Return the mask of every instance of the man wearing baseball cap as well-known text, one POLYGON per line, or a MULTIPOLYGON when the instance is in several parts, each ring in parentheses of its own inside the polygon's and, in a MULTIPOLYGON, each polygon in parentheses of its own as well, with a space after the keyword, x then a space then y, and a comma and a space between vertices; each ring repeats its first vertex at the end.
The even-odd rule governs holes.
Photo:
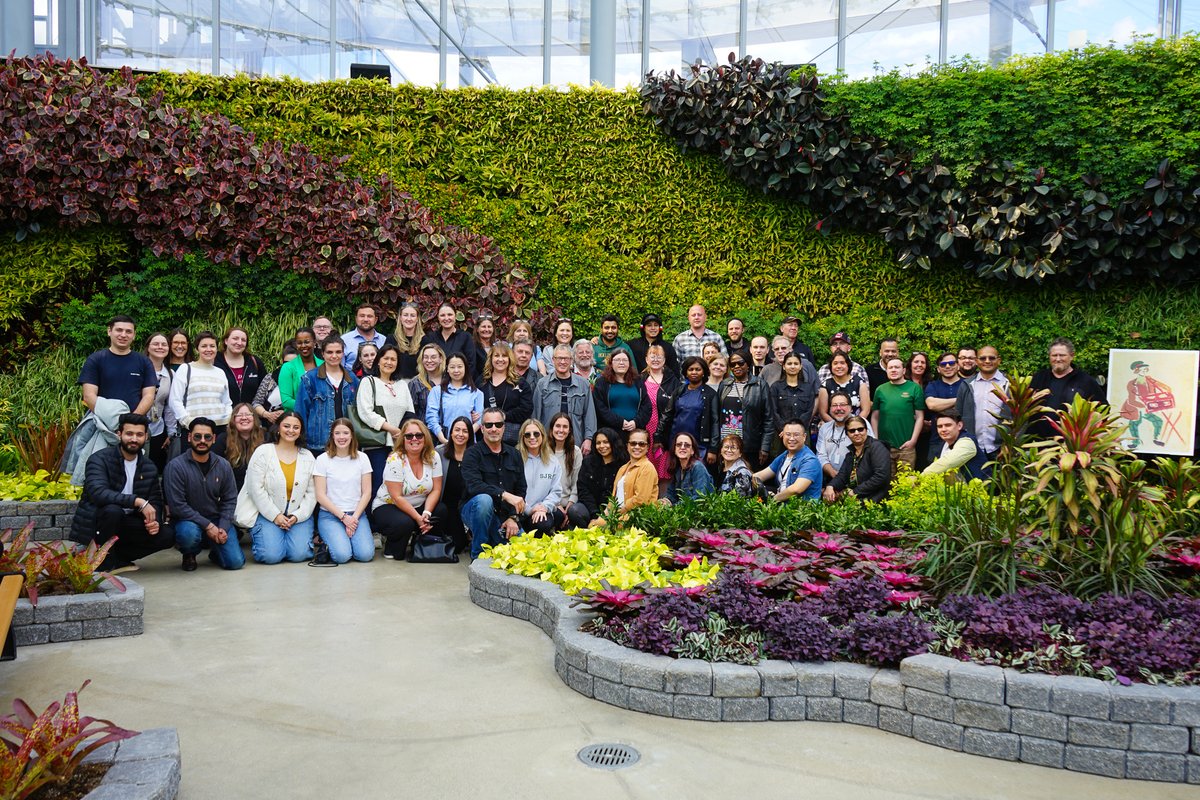
POLYGON ((661 318, 656 313, 646 313, 642 319, 640 327, 640 336, 627 343, 633 355, 636 368, 639 373, 645 370, 647 349, 653 344, 657 344, 663 347, 666 361, 665 368, 667 372, 674 375, 679 373, 678 363, 673 345, 663 339, 661 318))
POLYGON ((794 315, 787 315, 780 324, 780 334, 788 339, 791 344, 792 350, 800 355, 810 363, 815 365, 817 363, 812 349, 806 344, 798 340, 798 334, 800 319, 794 315))
MULTIPOLYGON (((852 348, 852 340, 846 332, 839 331, 829 338, 829 350, 831 356, 839 350, 849 352, 852 348)), ((865 384, 869 384, 869 379, 865 368, 851 358, 851 379, 857 379, 865 384)), ((818 380, 823 384, 833 376, 827 361, 819 367, 818 374, 818 380)))

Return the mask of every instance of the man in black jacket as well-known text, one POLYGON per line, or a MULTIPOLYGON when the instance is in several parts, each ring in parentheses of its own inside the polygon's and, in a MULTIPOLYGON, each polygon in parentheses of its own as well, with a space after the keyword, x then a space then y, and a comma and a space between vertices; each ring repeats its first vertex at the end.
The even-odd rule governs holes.
POLYGON ((186 572, 195 571, 203 537, 209 539, 209 559, 225 570, 240 570, 245 564, 244 554, 237 540, 234 522, 238 491, 232 467, 225 458, 211 453, 217 426, 209 419, 197 416, 189 425, 188 452, 170 461, 165 469, 164 483, 182 559, 181 569, 186 572))
POLYGON ((520 533, 517 517, 524 512, 526 485, 523 460, 516 449, 502 443, 506 414, 500 409, 484 409, 481 422, 483 441, 466 450, 461 468, 465 488, 464 493, 466 500, 461 509, 461 518, 471 532, 471 555, 473 559, 480 556, 484 544, 499 544, 520 533))
POLYGON ((84 545, 94 542, 101 545, 113 538, 118 538, 100 568, 106 571, 130 570, 138 559, 173 545, 173 536, 160 525, 163 514, 163 498, 159 487, 157 467, 142 452, 148 433, 149 419, 143 414, 127 413, 118 417, 118 444, 95 452, 87 461, 83 489, 72 524, 71 540, 84 545))

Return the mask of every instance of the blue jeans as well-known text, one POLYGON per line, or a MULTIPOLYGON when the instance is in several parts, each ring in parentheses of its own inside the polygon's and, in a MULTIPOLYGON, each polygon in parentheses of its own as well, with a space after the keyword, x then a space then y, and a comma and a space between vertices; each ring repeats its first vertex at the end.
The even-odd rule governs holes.
MULTIPOLYGON (((245 557, 237 538, 237 529, 231 529, 224 545, 210 540, 210 559, 222 568, 228 570, 239 570, 245 565, 245 557)), ((179 521, 174 523, 175 539, 179 551, 185 555, 197 555, 201 549, 203 531, 196 523, 189 521, 179 521)))
POLYGON ((321 507, 318 511, 316 526, 318 534, 328 547, 332 560, 340 564, 348 562, 353 557, 355 561, 368 562, 373 559, 375 550, 373 534, 366 514, 360 517, 354 536, 348 536, 344 521, 321 507))
POLYGON ((285 531, 260 514, 250 532, 252 543, 252 553, 255 561, 264 564, 275 564, 285 560, 296 562, 308 561, 313 557, 312 540, 314 529, 314 521, 312 517, 293 525, 289 530, 285 531))
POLYGON ((471 533, 471 555, 473 559, 481 556, 483 544, 503 544, 506 540, 500 529, 504 519, 495 513, 493 500, 489 495, 481 494, 469 499, 461 508, 461 519, 471 533))

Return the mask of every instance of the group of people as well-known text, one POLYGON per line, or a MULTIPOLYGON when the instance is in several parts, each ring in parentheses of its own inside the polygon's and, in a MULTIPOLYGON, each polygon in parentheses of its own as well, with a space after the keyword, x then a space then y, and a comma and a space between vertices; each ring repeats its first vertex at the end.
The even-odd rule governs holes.
MULTIPOLYGON (((995 346, 963 347, 932 359, 918 351, 903 360, 895 338, 880 342, 877 362, 855 363, 849 334, 835 333, 819 368, 813 351, 798 339, 799 319, 788 315, 773 338, 748 336, 742 319, 728 320, 725 337, 708 327, 705 308, 689 309, 688 327, 668 342, 657 314, 643 316, 637 338, 625 341, 616 315, 605 316, 595 337, 578 336, 571 319, 557 320, 551 343, 538 347, 529 322, 513 322, 502 339, 491 316, 482 313, 467 332, 449 304, 437 309, 435 330, 424 331, 419 306, 407 302, 397 310, 395 334, 377 331, 378 311, 367 303, 356 308, 354 329, 339 335, 325 316, 297 331, 272 371, 250 350, 247 330, 152 333, 137 352, 133 319, 117 316, 108 325, 110 346, 89 356, 79 378, 89 412, 68 447, 84 489, 71 538, 83 543, 118 538, 106 567, 120 569, 153 551, 178 546, 184 571, 194 570, 202 548, 216 565, 233 570, 244 565, 239 532, 249 533, 252 557, 263 564, 326 558, 332 564, 373 559, 378 533, 385 558, 404 559, 415 536, 435 534, 478 556, 484 546, 521 532, 596 525, 609 509, 623 514, 644 503, 672 503, 713 491, 835 502, 844 497, 883 500, 899 463, 931 473, 985 478, 997 451, 1007 385, 995 346)), ((1058 408, 1076 394, 1104 399, 1096 379, 1072 367, 1072 343, 1058 338, 1049 349, 1051 367, 1036 374, 1033 385, 1051 391, 1047 404, 1058 408)))

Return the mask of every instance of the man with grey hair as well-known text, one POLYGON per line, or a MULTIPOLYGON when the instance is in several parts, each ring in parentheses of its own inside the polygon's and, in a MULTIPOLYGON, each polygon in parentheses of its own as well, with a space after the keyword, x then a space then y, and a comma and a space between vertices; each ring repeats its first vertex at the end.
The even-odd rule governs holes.
MULTIPOLYGON (((572 347, 560 343, 552 352, 553 373, 542 378, 533 394, 531 418, 539 420, 546 429, 550 430, 550 420, 559 412, 565 413, 570 417, 575 440, 584 455, 590 452, 592 439, 596 430, 595 408, 590 385, 585 379, 573 373, 575 358, 572 347)), ((590 342, 584 341, 590 354, 590 342)))
POLYGON ((1051 342, 1048 351, 1050 368, 1040 370, 1033 376, 1031 385, 1034 390, 1046 390, 1050 393, 1040 402, 1054 412, 1041 415, 1031 423, 1030 431, 1040 437, 1048 438, 1056 434, 1050 422, 1064 406, 1071 404, 1077 395, 1095 402, 1105 402, 1104 391, 1095 378, 1084 371, 1072 366, 1076 348, 1068 338, 1058 337, 1051 342))
POLYGON ((594 384, 599 374, 595 366, 594 348, 589 339, 580 338, 575 341, 573 349, 574 355, 574 374, 584 379, 590 387, 594 384))

